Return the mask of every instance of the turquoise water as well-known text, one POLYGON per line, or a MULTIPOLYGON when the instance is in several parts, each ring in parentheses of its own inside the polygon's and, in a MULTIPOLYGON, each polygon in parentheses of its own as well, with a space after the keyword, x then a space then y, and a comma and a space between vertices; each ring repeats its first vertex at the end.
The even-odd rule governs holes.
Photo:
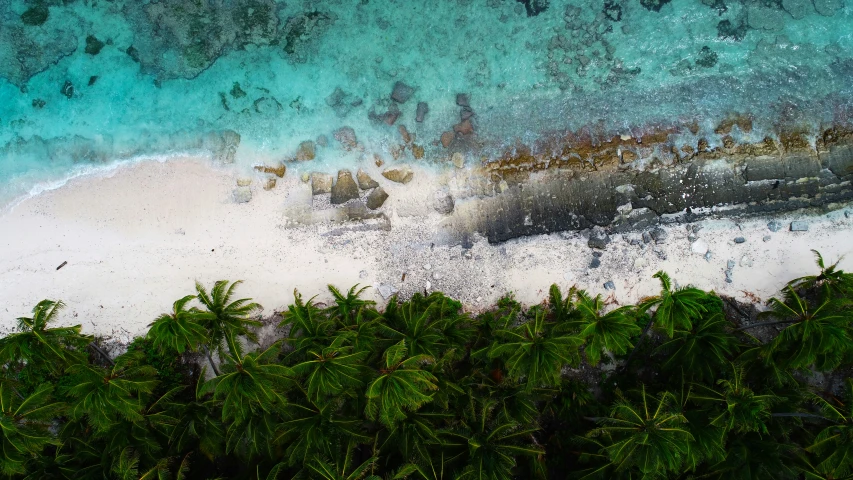
POLYGON ((467 146, 488 157, 519 141, 529 143, 550 132, 590 128, 598 132, 639 134, 652 128, 696 120, 702 136, 733 111, 753 116, 756 129, 740 136, 757 140, 781 124, 811 127, 849 119, 853 110, 853 10, 848 0, 599 0, 592 1, 500 0, 411 1, 373 0, 285 1, 263 0, 0 0, 0 201, 17 197, 75 174, 143 155, 154 156, 202 148, 206 132, 232 129, 243 137, 235 159, 242 166, 292 157, 301 141, 314 140, 342 126, 353 127, 366 152, 342 152, 331 139, 307 168, 318 169, 353 164, 375 153, 385 156, 400 139, 397 127, 404 124, 426 150, 425 163, 447 156, 437 139, 461 119, 456 93, 468 93, 477 137, 467 146), (415 89, 405 104, 389 99, 396 81, 415 89), (393 126, 376 119, 396 105, 400 114, 393 126), (423 123, 414 121, 418 102, 429 104, 423 123))

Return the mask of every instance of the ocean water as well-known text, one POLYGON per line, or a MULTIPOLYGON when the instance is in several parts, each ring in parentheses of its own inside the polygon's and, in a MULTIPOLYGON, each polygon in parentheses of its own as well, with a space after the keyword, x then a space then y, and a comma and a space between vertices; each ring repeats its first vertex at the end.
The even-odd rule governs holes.
POLYGON ((297 165, 294 170, 330 170, 372 160, 374 152, 387 159, 400 140, 399 125, 404 125, 426 152, 421 162, 439 165, 448 155, 438 138, 460 121, 459 93, 468 94, 476 135, 467 147, 488 160, 515 143, 531 143, 545 134, 583 129, 633 135, 680 122, 696 122, 700 135, 712 131, 721 119, 738 112, 753 118, 752 132, 733 132, 741 140, 759 140, 782 124, 815 130, 828 123, 849 120, 853 111, 853 7, 848 0, 441 0, 0 0, 0 203, 62 183, 63 179, 130 160, 204 149, 208 133, 231 129, 242 136, 235 160, 242 167, 292 158, 301 142, 326 137, 330 146, 317 148, 317 159, 297 165), (343 126, 352 127, 364 149, 346 152, 336 147, 332 132, 343 126), (397 81, 412 88, 403 104, 390 99, 397 81), (415 121, 419 101, 429 105, 422 122, 415 121), (398 110, 396 122, 385 121, 398 110))

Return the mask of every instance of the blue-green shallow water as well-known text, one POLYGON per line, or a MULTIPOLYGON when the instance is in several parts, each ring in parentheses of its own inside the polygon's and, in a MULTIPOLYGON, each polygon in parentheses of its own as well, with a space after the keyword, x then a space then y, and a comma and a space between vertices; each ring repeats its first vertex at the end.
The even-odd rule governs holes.
MULTIPOLYGON (((853 108, 853 12, 847 0, 655 0, 531 1, 526 5, 516 0, 397 1, 387 0, 290 1, 258 0, 0 0, 0 204, 71 176, 141 155, 167 155, 194 145, 205 132, 232 128, 243 136, 236 159, 243 166, 292 156, 300 142, 327 135, 343 125, 352 126, 368 152, 386 152, 399 140, 398 125, 404 124, 426 148, 426 160, 438 158, 444 149, 435 141, 460 120, 456 93, 469 93, 480 148, 488 155, 518 141, 531 142, 544 133, 593 125, 600 131, 628 133, 695 119, 702 132, 711 132, 720 119, 735 111, 754 117, 753 132, 733 132, 744 140, 758 140, 781 123, 809 127, 849 119, 853 108), (399 80, 415 88, 393 127, 370 118, 369 112, 383 113, 390 107, 392 87, 399 80), (417 102, 426 102, 430 110, 422 123, 414 122, 417 102), (337 87, 347 94, 336 102, 331 97, 337 87)), ((359 162, 359 153, 344 154, 332 144, 308 168, 332 168, 359 162)))

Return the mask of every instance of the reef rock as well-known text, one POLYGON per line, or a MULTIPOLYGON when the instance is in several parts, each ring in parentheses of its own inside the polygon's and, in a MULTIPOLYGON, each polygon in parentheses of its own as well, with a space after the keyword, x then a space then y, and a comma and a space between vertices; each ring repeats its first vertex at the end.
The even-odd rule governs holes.
POLYGON ((317 195, 329 193, 331 192, 333 180, 332 176, 328 174, 317 172, 311 174, 312 195, 317 195))
POLYGON ((359 106, 363 103, 362 99, 344 91, 340 87, 336 87, 333 93, 328 96, 325 100, 326 104, 332 108, 338 117, 343 118, 347 116, 351 111, 353 109, 359 106))
POLYGON ((224 131, 211 132, 206 135, 203 140, 203 145, 206 150, 210 151, 212 156, 215 161, 226 164, 234 163, 236 152, 241 140, 240 134, 232 130, 222 130, 224 131))
POLYGON ((425 117, 429 111, 428 103, 424 102, 418 102, 416 110, 416 122, 421 123, 425 120, 425 117))
POLYGON ((391 96, 391 99, 398 103, 403 104, 412 96, 414 92, 414 88, 402 82, 398 81, 394 85, 391 96))
POLYGON ((448 131, 444 131, 446 132, 443 132, 440 138, 441 143, 444 148, 448 148, 455 138, 455 136, 454 132, 448 131))
POLYGON ((353 129, 345 126, 334 131, 333 136, 343 147, 347 151, 354 149, 358 144, 356 135, 353 129))
POLYGON ((381 174, 387 179, 397 183, 406 184, 410 182, 413 177, 413 173, 411 169, 405 166, 384 170, 381 174))
POLYGON ((433 203, 433 207, 435 211, 439 213, 444 215, 448 215, 453 212, 455 204, 454 198, 448 193, 444 191, 438 191, 434 196, 433 203))
MULTIPOLYGON (((78 43, 73 32, 59 28, 51 30, 50 35, 36 37, 29 27, 3 24, 0 28, 0 56, 0 75, 11 83, 20 88, 24 87, 31 77, 49 68, 63 58, 75 53, 78 43)), ((35 17, 33 21, 39 20, 35 17)))
POLYGON ((338 173, 338 177, 335 183, 331 188, 331 204, 341 204, 353 199, 359 198, 359 189, 349 170, 340 170, 338 173))
POLYGON ((310 141, 304 141, 300 143, 295 157, 297 161, 309 161, 315 159, 316 154, 315 151, 315 146, 314 142, 309 140, 310 141))
POLYGON ((368 190, 379 186, 378 182, 372 179, 367 173, 360 169, 356 172, 356 177, 359 187, 363 190, 368 190))
POLYGON ((375 210, 382 206, 389 196, 381 187, 378 187, 371 191, 366 200, 366 205, 368 209, 375 210))

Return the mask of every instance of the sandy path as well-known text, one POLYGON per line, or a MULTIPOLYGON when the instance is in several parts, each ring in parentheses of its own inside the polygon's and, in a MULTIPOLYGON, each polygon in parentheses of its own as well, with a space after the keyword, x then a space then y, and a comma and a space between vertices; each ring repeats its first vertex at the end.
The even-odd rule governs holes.
MULTIPOLYGON (((148 162, 126 167, 105 175, 77 178, 64 187, 28 199, 0 217, 0 330, 5 331, 42 298, 62 299, 69 305, 62 322, 83 324, 85 331, 125 339, 141 332, 158 313, 169 310, 172 301, 192 291, 195 279, 209 285, 217 279, 246 280, 241 292, 264 304, 268 314, 290 303, 294 286, 309 296, 323 292, 328 282, 345 288, 357 283, 376 286, 386 285, 407 293, 426 288, 440 289, 475 307, 487 305, 509 290, 526 303, 540 302, 552 282, 566 287, 575 283, 594 292, 604 292, 603 282, 614 281, 616 301, 635 301, 659 288, 650 275, 662 268, 677 280, 745 299, 746 291, 765 299, 774 294, 786 280, 815 271, 810 248, 817 248, 831 261, 848 253, 841 265, 853 271, 853 222, 840 211, 809 219, 809 232, 789 232, 788 223, 803 216, 778 217, 785 227, 776 233, 768 231, 767 219, 703 221, 698 235, 713 252, 710 261, 691 251, 685 225, 667 227, 668 239, 663 245, 633 245, 618 235, 603 253, 600 268, 588 268, 593 255, 581 234, 557 234, 516 240, 495 246, 479 240, 469 251, 441 242, 439 214, 412 215, 406 199, 424 199, 437 179, 421 172, 405 197, 398 188, 387 205, 391 230, 357 228, 355 224, 292 226, 292 207, 311 205, 310 189, 296 178, 287 177, 274 191, 263 191, 256 180, 252 202, 239 205, 230 200, 235 178, 232 172, 211 168, 205 160, 183 159, 164 163, 148 162), (736 261, 731 283, 726 283, 724 273, 729 259, 736 261), (738 235, 747 239, 743 244, 732 242, 738 235), (68 264, 57 272, 56 267, 66 260, 68 264)), ((370 288, 368 296, 381 301, 377 288, 370 288)))

